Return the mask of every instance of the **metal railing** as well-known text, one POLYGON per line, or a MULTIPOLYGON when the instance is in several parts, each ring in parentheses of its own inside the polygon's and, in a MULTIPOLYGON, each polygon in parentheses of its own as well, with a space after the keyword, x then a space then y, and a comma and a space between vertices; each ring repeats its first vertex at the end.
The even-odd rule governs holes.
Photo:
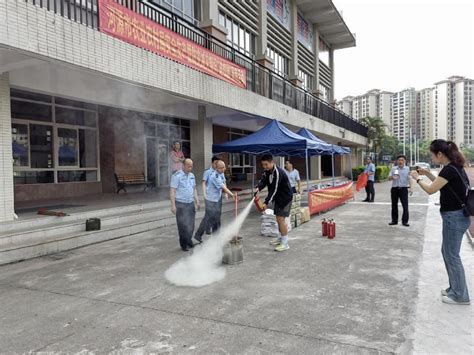
MULTIPOLYGON (((247 72, 247 90, 251 91, 323 120, 360 135, 367 137, 368 128, 345 113, 309 92, 295 85, 285 78, 267 68, 241 52, 198 28, 193 24, 158 6, 138 0, 114 0, 118 3, 140 14, 195 43, 209 50, 217 55, 245 68, 247 72)), ((47 9, 75 21, 95 29, 99 28, 98 17, 98 0, 24 0, 33 4, 47 9)))

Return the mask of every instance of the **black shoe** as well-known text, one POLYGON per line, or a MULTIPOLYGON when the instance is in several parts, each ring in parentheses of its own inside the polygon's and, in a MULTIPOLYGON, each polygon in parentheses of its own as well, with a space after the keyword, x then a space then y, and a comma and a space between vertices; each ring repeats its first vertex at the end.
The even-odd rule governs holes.
POLYGON ((410 226, 409 223, 402 223, 403 226, 408 227, 410 226))
POLYGON ((388 224, 390 225, 397 225, 398 223, 399 222, 395 222, 393 221, 388 224))
POLYGON ((190 249, 194 248, 195 244, 189 244, 188 247, 190 249))
POLYGON ((180 248, 183 250, 181 251, 187 252, 190 250, 186 247, 184 248, 180 248))
POLYGON ((205 232, 207 236, 208 235, 211 235, 212 232, 209 230, 205 232))
POLYGON ((363 200, 360 202, 369 202, 369 200, 367 199, 363 200))
POLYGON ((372 203, 374 202, 374 200, 370 200, 367 202, 372 203))

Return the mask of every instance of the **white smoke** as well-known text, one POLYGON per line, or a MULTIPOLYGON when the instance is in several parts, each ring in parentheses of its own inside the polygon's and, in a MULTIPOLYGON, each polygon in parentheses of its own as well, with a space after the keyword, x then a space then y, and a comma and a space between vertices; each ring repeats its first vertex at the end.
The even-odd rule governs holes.
POLYGON ((225 246, 233 237, 237 235, 242 225, 249 213, 253 204, 253 200, 251 200, 244 210, 238 216, 235 221, 220 229, 218 234, 214 235, 201 245, 194 248, 193 254, 178 261, 171 266, 165 273, 165 277, 169 282, 178 286, 184 286, 201 287, 212 283, 224 279, 226 271, 222 264, 223 250, 225 246))

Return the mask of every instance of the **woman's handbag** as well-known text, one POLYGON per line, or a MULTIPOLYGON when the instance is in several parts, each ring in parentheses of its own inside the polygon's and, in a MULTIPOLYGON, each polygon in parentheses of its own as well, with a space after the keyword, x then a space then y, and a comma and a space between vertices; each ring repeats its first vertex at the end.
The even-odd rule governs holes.
POLYGON ((462 176, 456 167, 452 166, 455 170, 466 187, 466 194, 463 199, 461 199, 451 186, 447 185, 448 189, 455 195, 457 199, 461 204, 463 208, 464 214, 467 216, 474 216, 474 190, 472 190, 468 180, 467 184, 465 180, 462 176))

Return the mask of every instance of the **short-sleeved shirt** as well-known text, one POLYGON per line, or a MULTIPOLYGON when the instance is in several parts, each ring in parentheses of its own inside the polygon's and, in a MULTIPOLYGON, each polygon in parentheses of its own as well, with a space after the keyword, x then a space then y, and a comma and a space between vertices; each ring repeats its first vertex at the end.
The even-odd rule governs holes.
POLYGON ((369 163, 371 164, 366 165, 364 172, 367 173, 372 173, 374 174, 368 175, 368 180, 371 181, 375 181, 375 170, 376 172, 375 165, 373 163, 369 163))
POLYGON ((183 166, 182 162, 178 161, 179 162, 175 162, 175 159, 183 159, 184 157, 184 153, 181 151, 175 151, 173 148, 170 153, 171 161, 172 171, 176 171, 181 170, 183 166))
POLYGON ((206 190, 206 200, 213 202, 219 202, 222 196, 222 188, 225 184, 226 180, 225 177, 223 173, 221 174, 215 171, 214 171, 209 174, 206 190))
POLYGON ((462 168, 451 163, 443 167, 439 174, 439 176, 447 180, 448 182, 440 191, 440 212, 453 211, 462 209, 462 204, 456 197, 450 189, 449 186, 458 195, 460 199, 464 201, 465 197, 467 193, 467 185, 469 180, 463 168, 462 168), (464 181, 464 183, 459 175, 460 173, 464 181), (459 174, 455 171, 457 170, 459 174))
POLYGON ((205 181, 207 186, 208 182, 208 179, 210 174, 215 171, 213 168, 210 168, 204 171, 202 181, 205 181))
POLYGON ((393 177, 394 176, 396 171, 398 170, 399 179, 393 179, 392 182, 392 187, 409 187, 409 181, 410 177, 409 175, 410 171, 409 167, 405 165, 402 169, 398 165, 393 167, 392 166, 391 172, 390 170, 389 176, 393 177))
POLYGON ((194 202, 194 191, 196 184, 195 177, 193 173, 186 173, 182 170, 180 170, 175 173, 172 176, 170 184, 170 187, 176 189, 176 198, 175 196, 177 202, 186 203, 190 203, 194 202))
POLYGON ((298 181, 300 181, 300 177, 299 173, 297 169, 293 169, 292 171, 289 171, 285 169, 285 171, 288 176, 290 183, 291 187, 295 187, 298 181))

